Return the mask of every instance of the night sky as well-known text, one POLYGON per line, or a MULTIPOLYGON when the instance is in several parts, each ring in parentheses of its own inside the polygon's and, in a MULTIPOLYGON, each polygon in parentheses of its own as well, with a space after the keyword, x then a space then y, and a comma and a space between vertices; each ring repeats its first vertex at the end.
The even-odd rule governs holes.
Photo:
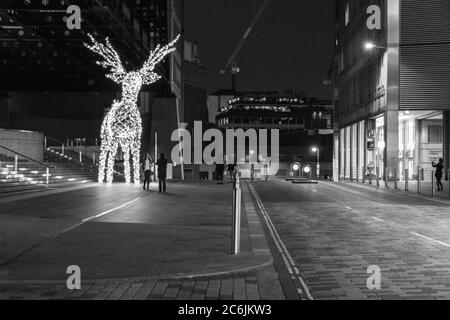
MULTIPOLYGON (((327 74, 333 54, 333 2, 329 0, 271 0, 238 56, 237 61, 241 71, 238 77, 238 90, 274 90, 283 93, 291 87, 295 90, 304 89, 307 95, 319 98, 331 98, 331 88, 322 85, 322 80, 327 74)), ((256 13, 263 0, 186 0, 185 5, 185 33, 187 41, 198 39, 201 63, 207 67, 207 84, 209 93, 219 89, 232 87, 230 75, 221 75, 219 72, 256 13)))

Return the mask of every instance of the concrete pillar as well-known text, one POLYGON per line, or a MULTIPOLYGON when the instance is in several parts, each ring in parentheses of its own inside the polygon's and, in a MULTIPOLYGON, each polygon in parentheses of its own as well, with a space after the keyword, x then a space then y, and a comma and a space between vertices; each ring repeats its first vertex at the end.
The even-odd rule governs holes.
MULTIPOLYGON (((421 169, 421 151, 420 153, 422 138, 422 120, 416 120, 415 123, 415 152, 414 156, 415 168, 417 170, 421 169)), ((405 163, 404 165, 406 169, 408 158, 407 160, 405 156, 405 163)))
POLYGON ((445 111, 444 113, 443 111, 443 152, 445 179, 446 181, 449 180, 448 172, 450 168, 450 113, 449 111, 445 111))
POLYGON ((400 0, 389 0, 387 3, 387 79, 386 106, 384 128, 385 145, 384 154, 384 164, 386 168, 398 168, 398 113, 400 105, 399 84, 400 75, 399 60, 400 23, 400 0))

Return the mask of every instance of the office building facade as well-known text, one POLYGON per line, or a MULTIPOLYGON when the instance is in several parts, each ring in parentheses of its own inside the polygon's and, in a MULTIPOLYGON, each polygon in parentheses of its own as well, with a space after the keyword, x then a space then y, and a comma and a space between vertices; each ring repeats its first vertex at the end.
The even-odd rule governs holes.
POLYGON ((446 176, 449 168, 450 148, 450 27, 450 7, 445 0, 418 1, 412 0, 367 0, 359 1, 341 0, 336 2, 336 21, 335 25, 336 45, 333 73, 335 114, 333 167, 334 177, 363 182, 371 172, 383 181, 414 179, 423 170, 426 179, 431 178, 432 162, 444 157, 446 176))

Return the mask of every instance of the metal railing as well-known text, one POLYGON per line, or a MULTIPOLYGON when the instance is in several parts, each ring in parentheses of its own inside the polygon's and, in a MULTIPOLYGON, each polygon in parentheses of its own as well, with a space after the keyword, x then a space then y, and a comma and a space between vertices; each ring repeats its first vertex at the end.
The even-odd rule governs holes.
MULTIPOLYGON (((49 136, 45 136, 44 141, 44 145, 45 149, 49 149, 50 147, 54 147, 61 148, 61 153, 64 157, 69 150, 77 155, 73 158, 78 160, 78 162, 83 163, 83 156, 91 159, 94 166, 99 158, 100 152, 98 151, 91 151, 83 150, 85 151, 77 150, 71 150, 71 148, 76 147, 89 147, 85 144, 73 144, 73 140, 67 139, 67 143, 64 142, 49 136), (49 144, 52 143, 54 144, 49 144)), ((95 139, 95 146, 97 146, 97 139, 95 139)))
POLYGON ((46 169, 46 175, 45 173, 46 180, 46 184, 49 184, 50 170, 50 168, 55 168, 52 166, 50 166, 44 163, 34 159, 30 157, 16 151, 8 147, 1 145, 0 144, 0 148, 1 148, 8 151, 9 152, 14 154, 14 171, 17 173, 19 170, 19 157, 23 158, 34 163, 38 164, 46 169))
MULTIPOLYGON (((390 167, 375 167, 371 169, 361 167, 363 174, 362 178, 357 179, 353 179, 353 181, 361 182, 365 184, 374 185, 391 189, 401 190, 412 193, 427 195, 435 197, 450 199, 450 181, 445 180, 446 175, 444 173, 441 179, 442 185, 438 187, 438 180, 435 175, 436 171, 429 169, 419 168, 413 171, 407 168, 402 170, 390 167), (438 190, 442 186, 443 190, 438 190)), ((450 170, 447 174, 450 178, 450 170)))

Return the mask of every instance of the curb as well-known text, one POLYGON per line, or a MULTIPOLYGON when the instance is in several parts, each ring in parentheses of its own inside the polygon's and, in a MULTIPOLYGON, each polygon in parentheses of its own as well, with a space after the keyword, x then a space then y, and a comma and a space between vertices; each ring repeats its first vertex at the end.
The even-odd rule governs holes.
POLYGON ((367 185, 362 183, 341 181, 335 182, 328 182, 324 185, 334 185, 332 184, 353 186, 365 190, 369 190, 377 192, 387 193, 391 193, 393 192, 397 194, 405 195, 419 199, 444 203, 450 204, 450 199, 437 197, 433 197, 425 194, 401 190, 403 189, 388 188, 384 186, 379 186, 381 187, 367 185))
POLYGON ((296 263, 283 242, 270 217, 264 206, 262 201, 251 183, 247 183, 247 187, 252 195, 254 200, 259 208, 260 217, 264 220, 267 231, 269 234, 283 262, 282 263, 287 271, 290 279, 295 287, 295 295, 301 300, 315 300, 306 282, 303 278, 300 269, 301 269, 296 263))

